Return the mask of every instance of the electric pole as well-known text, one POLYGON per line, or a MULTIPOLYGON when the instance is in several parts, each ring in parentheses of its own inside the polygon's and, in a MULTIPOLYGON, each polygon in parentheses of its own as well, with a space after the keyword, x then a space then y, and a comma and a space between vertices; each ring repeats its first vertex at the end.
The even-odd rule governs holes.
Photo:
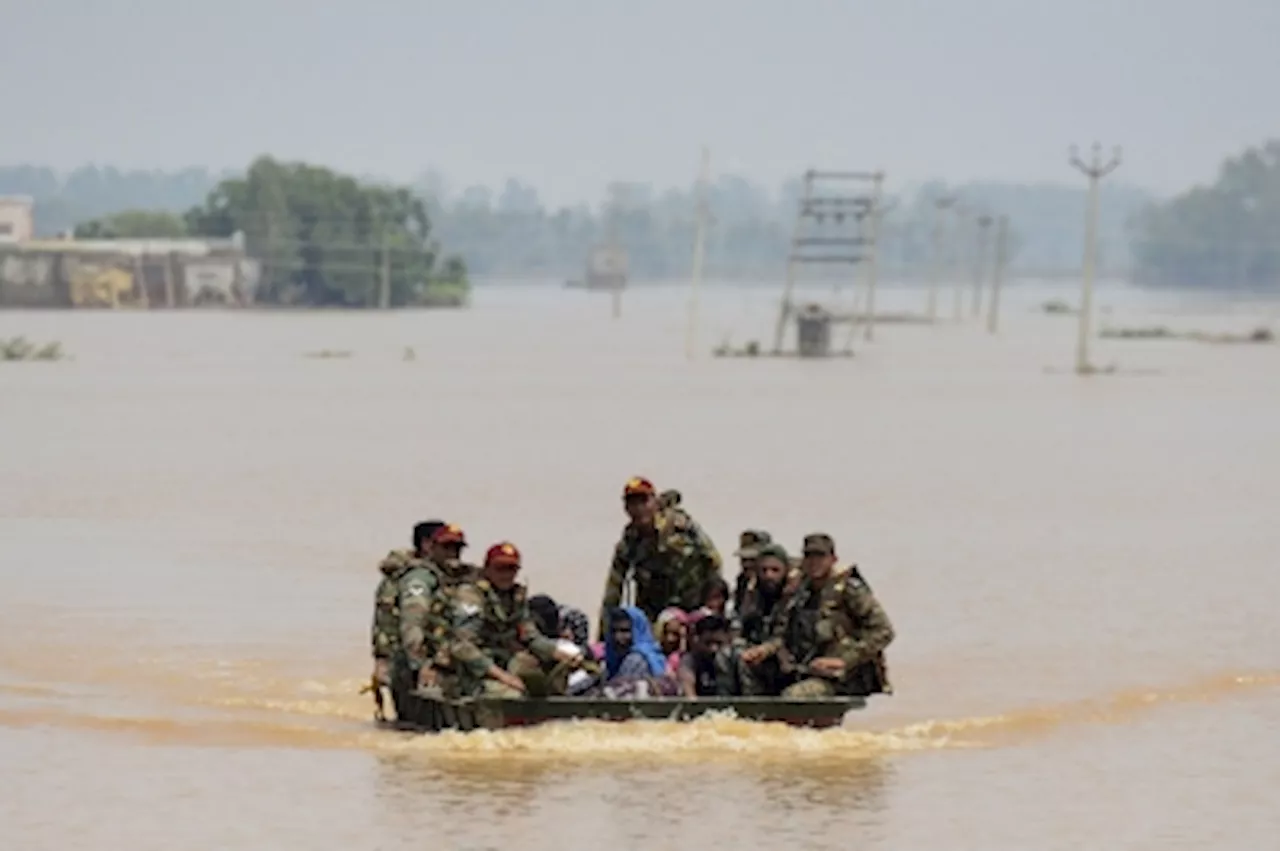
POLYGON ((1087 374, 1093 371, 1088 359, 1088 344, 1090 333, 1098 208, 1098 182, 1117 168, 1122 160, 1119 147, 1114 148, 1111 159, 1104 164, 1101 155, 1101 146, 1095 142, 1092 148, 1091 162, 1087 164, 1079 157, 1076 145, 1070 148, 1070 164, 1089 178, 1089 189, 1086 210, 1085 237, 1082 276, 1082 289, 1077 347, 1076 370, 1077 374, 1087 374))
POLYGON ((997 333, 999 309, 999 302, 1004 275, 1008 257, 1008 218, 1005 214, 998 218, 996 237, 996 246, 992 282, 992 291, 988 315, 988 332, 992 334, 997 333))
POLYGON ((953 208, 957 222, 955 238, 951 241, 955 249, 954 264, 954 277, 953 292, 954 296, 953 313, 954 322, 960 322, 963 317, 963 278, 964 254, 959 248, 965 243, 964 239, 969 210, 963 203, 956 203, 953 208))
POLYGON ((982 300, 982 294, 986 269, 986 262, 989 243, 989 230, 994 220, 991 215, 983 213, 977 218, 977 227, 978 225, 975 263, 973 271, 974 279, 974 287, 972 305, 972 313, 975 318, 981 314, 982 300))
POLYGON ((945 196, 934 200, 935 207, 932 254, 932 264, 928 295, 928 316, 931 323, 937 320, 938 292, 943 265, 943 249, 945 238, 945 221, 947 212, 954 204, 956 199, 952 196, 945 196))
POLYGON ((708 222, 708 190, 710 163, 708 149, 704 146, 702 150, 702 156, 696 204, 696 225, 688 310, 688 319, 686 341, 686 358, 692 360, 695 355, 697 311, 698 305, 698 287, 702 275, 705 247, 705 233, 708 222))

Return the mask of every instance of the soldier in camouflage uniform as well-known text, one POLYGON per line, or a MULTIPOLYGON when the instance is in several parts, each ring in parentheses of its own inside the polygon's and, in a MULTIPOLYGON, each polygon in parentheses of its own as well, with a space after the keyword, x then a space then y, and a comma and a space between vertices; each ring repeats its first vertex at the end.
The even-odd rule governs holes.
POLYGON ((760 547, 772 542, 770 534, 762 530, 746 530, 740 533, 738 550, 734 554, 739 560, 740 570, 736 579, 732 602, 735 611, 741 611, 748 586, 752 582, 756 574, 756 565, 760 547))
POLYGON ((786 591, 785 586, 790 567, 790 559, 785 549, 779 544, 768 542, 758 547, 755 574, 746 585, 740 609, 736 611, 732 622, 735 642, 744 648, 762 644, 772 637, 777 621, 785 608, 786 591))
POLYGON ((756 675, 765 660, 777 656, 784 698, 796 699, 892 692, 882 654, 895 637, 891 622, 855 566, 838 567, 834 542, 828 534, 811 534, 804 539, 803 578, 794 594, 789 598, 769 640, 742 653, 749 675, 756 675))
POLYGON ((581 650, 558 647, 557 641, 540 634, 528 606, 526 587, 515 580, 521 566, 520 553, 511 543, 501 543, 489 548, 480 580, 457 586, 449 596, 452 633, 440 662, 458 673, 462 692, 469 695, 510 699, 521 697, 526 691, 520 675, 538 672, 558 662, 571 663, 583 659, 581 650))
POLYGON ((681 507, 661 502, 652 483, 642 478, 632 478, 623 489, 624 506, 630 520, 616 546, 601 605, 599 626, 602 637, 608 630, 608 613, 621 604, 623 587, 630 576, 635 582, 635 606, 643 611, 652 623, 668 605, 691 611, 701 606, 701 590, 707 581, 721 575, 721 557, 707 534, 681 507))
POLYGON ((400 634, 401 646, 393 672, 393 680, 398 688, 411 689, 436 685, 439 677, 434 661, 447 635, 448 628, 441 615, 444 595, 461 583, 474 580, 476 569, 462 561, 461 554, 466 545, 465 533, 458 525, 448 524, 437 530, 432 536, 431 557, 417 564, 401 578, 399 586, 400 634))
POLYGON ((400 580, 418 564, 428 559, 431 535, 445 524, 439 520, 429 520, 415 525, 412 534, 413 549, 391 551, 378 567, 382 576, 375 593, 375 604, 371 632, 372 653, 374 660, 373 682, 378 686, 390 686, 392 665, 400 649, 400 615, 398 603, 400 580))

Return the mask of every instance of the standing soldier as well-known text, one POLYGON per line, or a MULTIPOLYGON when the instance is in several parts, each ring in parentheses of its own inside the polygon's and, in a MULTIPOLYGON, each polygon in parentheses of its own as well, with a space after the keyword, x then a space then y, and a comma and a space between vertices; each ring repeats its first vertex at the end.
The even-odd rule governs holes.
POLYGON ((430 540, 435 531, 445 525, 441 520, 429 520, 415 525, 412 532, 412 550, 393 550, 378 566, 382 576, 375 593, 375 604, 371 633, 372 654, 374 659, 373 688, 391 687, 391 668, 400 648, 399 608, 398 601, 400 580, 412 569, 429 558, 430 540))
POLYGON ((401 578, 399 588, 400 630, 401 648, 393 673, 398 689, 410 690, 435 684, 437 673, 432 663, 447 631, 446 625, 440 622, 440 597, 461 583, 474 577, 475 569, 461 560, 461 552, 467 546, 464 531, 454 523, 439 528, 432 536, 430 559, 417 564, 401 578))
POLYGON ((654 484, 644 478, 631 478, 624 487, 623 500, 629 522, 616 546, 601 605, 599 628, 601 637, 607 632, 609 612, 621 604, 623 588, 629 578, 634 581, 635 591, 634 605, 643 611, 652 623, 668 605, 691 611, 701 606, 701 591, 706 581, 721 576, 721 558, 710 538, 684 509, 676 505, 661 505, 654 484))
POLYGON ((525 685, 520 675, 541 672, 543 663, 570 662, 582 659, 582 652, 567 641, 562 649, 555 639, 542 635, 534 621, 528 605, 526 587, 516 581, 521 565, 520 553, 513 544, 506 542, 492 546, 487 552, 481 578, 458 586, 448 596, 452 632, 443 661, 450 664, 462 679, 462 691, 473 696, 511 699, 525 695, 525 685))
POLYGON ((806 535, 803 546, 803 579, 791 597, 769 640, 743 652, 742 657, 748 668, 759 668, 765 660, 777 655, 784 698, 798 699, 891 692, 882 653, 896 636, 891 622, 854 565, 837 570, 834 540, 827 534, 806 535))

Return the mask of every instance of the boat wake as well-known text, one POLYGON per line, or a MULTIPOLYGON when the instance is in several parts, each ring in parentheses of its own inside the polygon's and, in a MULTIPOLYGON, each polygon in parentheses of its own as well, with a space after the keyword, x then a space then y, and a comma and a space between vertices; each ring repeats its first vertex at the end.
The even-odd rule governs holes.
POLYGON ((1072 727, 1133 723, 1169 705, 1216 702, 1280 687, 1280 671, 1223 674, 1168 687, 1126 690, 1102 698, 971 717, 901 721, 876 729, 874 709, 853 713, 840 728, 819 731, 740 720, 729 714, 713 714, 690 722, 642 721, 623 723, 572 721, 518 729, 420 735, 384 731, 372 727, 370 698, 357 694, 362 681, 291 680, 273 675, 264 663, 225 666, 198 677, 134 676, 107 694, 77 685, 0 681, 0 728, 48 728, 94 734, 113 734, 156 745, 339 749, 426 755, 434 762, 501 760, 607 760, 616 758, 706 762, 710 760, 846 760, 912 752, 1016 746, 1072 727))

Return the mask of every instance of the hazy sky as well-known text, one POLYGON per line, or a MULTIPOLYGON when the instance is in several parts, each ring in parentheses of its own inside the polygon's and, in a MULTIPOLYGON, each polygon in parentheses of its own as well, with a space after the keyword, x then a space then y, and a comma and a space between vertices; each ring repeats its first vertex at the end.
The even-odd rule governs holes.
POLYGON ((0 73, 5 111, 0 128, 0 163, 33 162, 68 168, 90 161, 130 167, 241 166, 261 152, 405 178, 435 167, 459 184, 527 177, 551 202, 594 200, 611 177, 686 185, 696 172, 699 144, 710 145, 713 171, 739 171, 773 184, 808 167, 887 169, 891 186, 931 177, 1065 181, 1078 179, 1064 161, 1070 142, 1123 144, 1126 162, 1116 177, 1166 193, 1211 177, 1221 157, 1280 132, 1280 0, 914 0, 632 0, 363 0, 131 0, 0 0, 0 73))

